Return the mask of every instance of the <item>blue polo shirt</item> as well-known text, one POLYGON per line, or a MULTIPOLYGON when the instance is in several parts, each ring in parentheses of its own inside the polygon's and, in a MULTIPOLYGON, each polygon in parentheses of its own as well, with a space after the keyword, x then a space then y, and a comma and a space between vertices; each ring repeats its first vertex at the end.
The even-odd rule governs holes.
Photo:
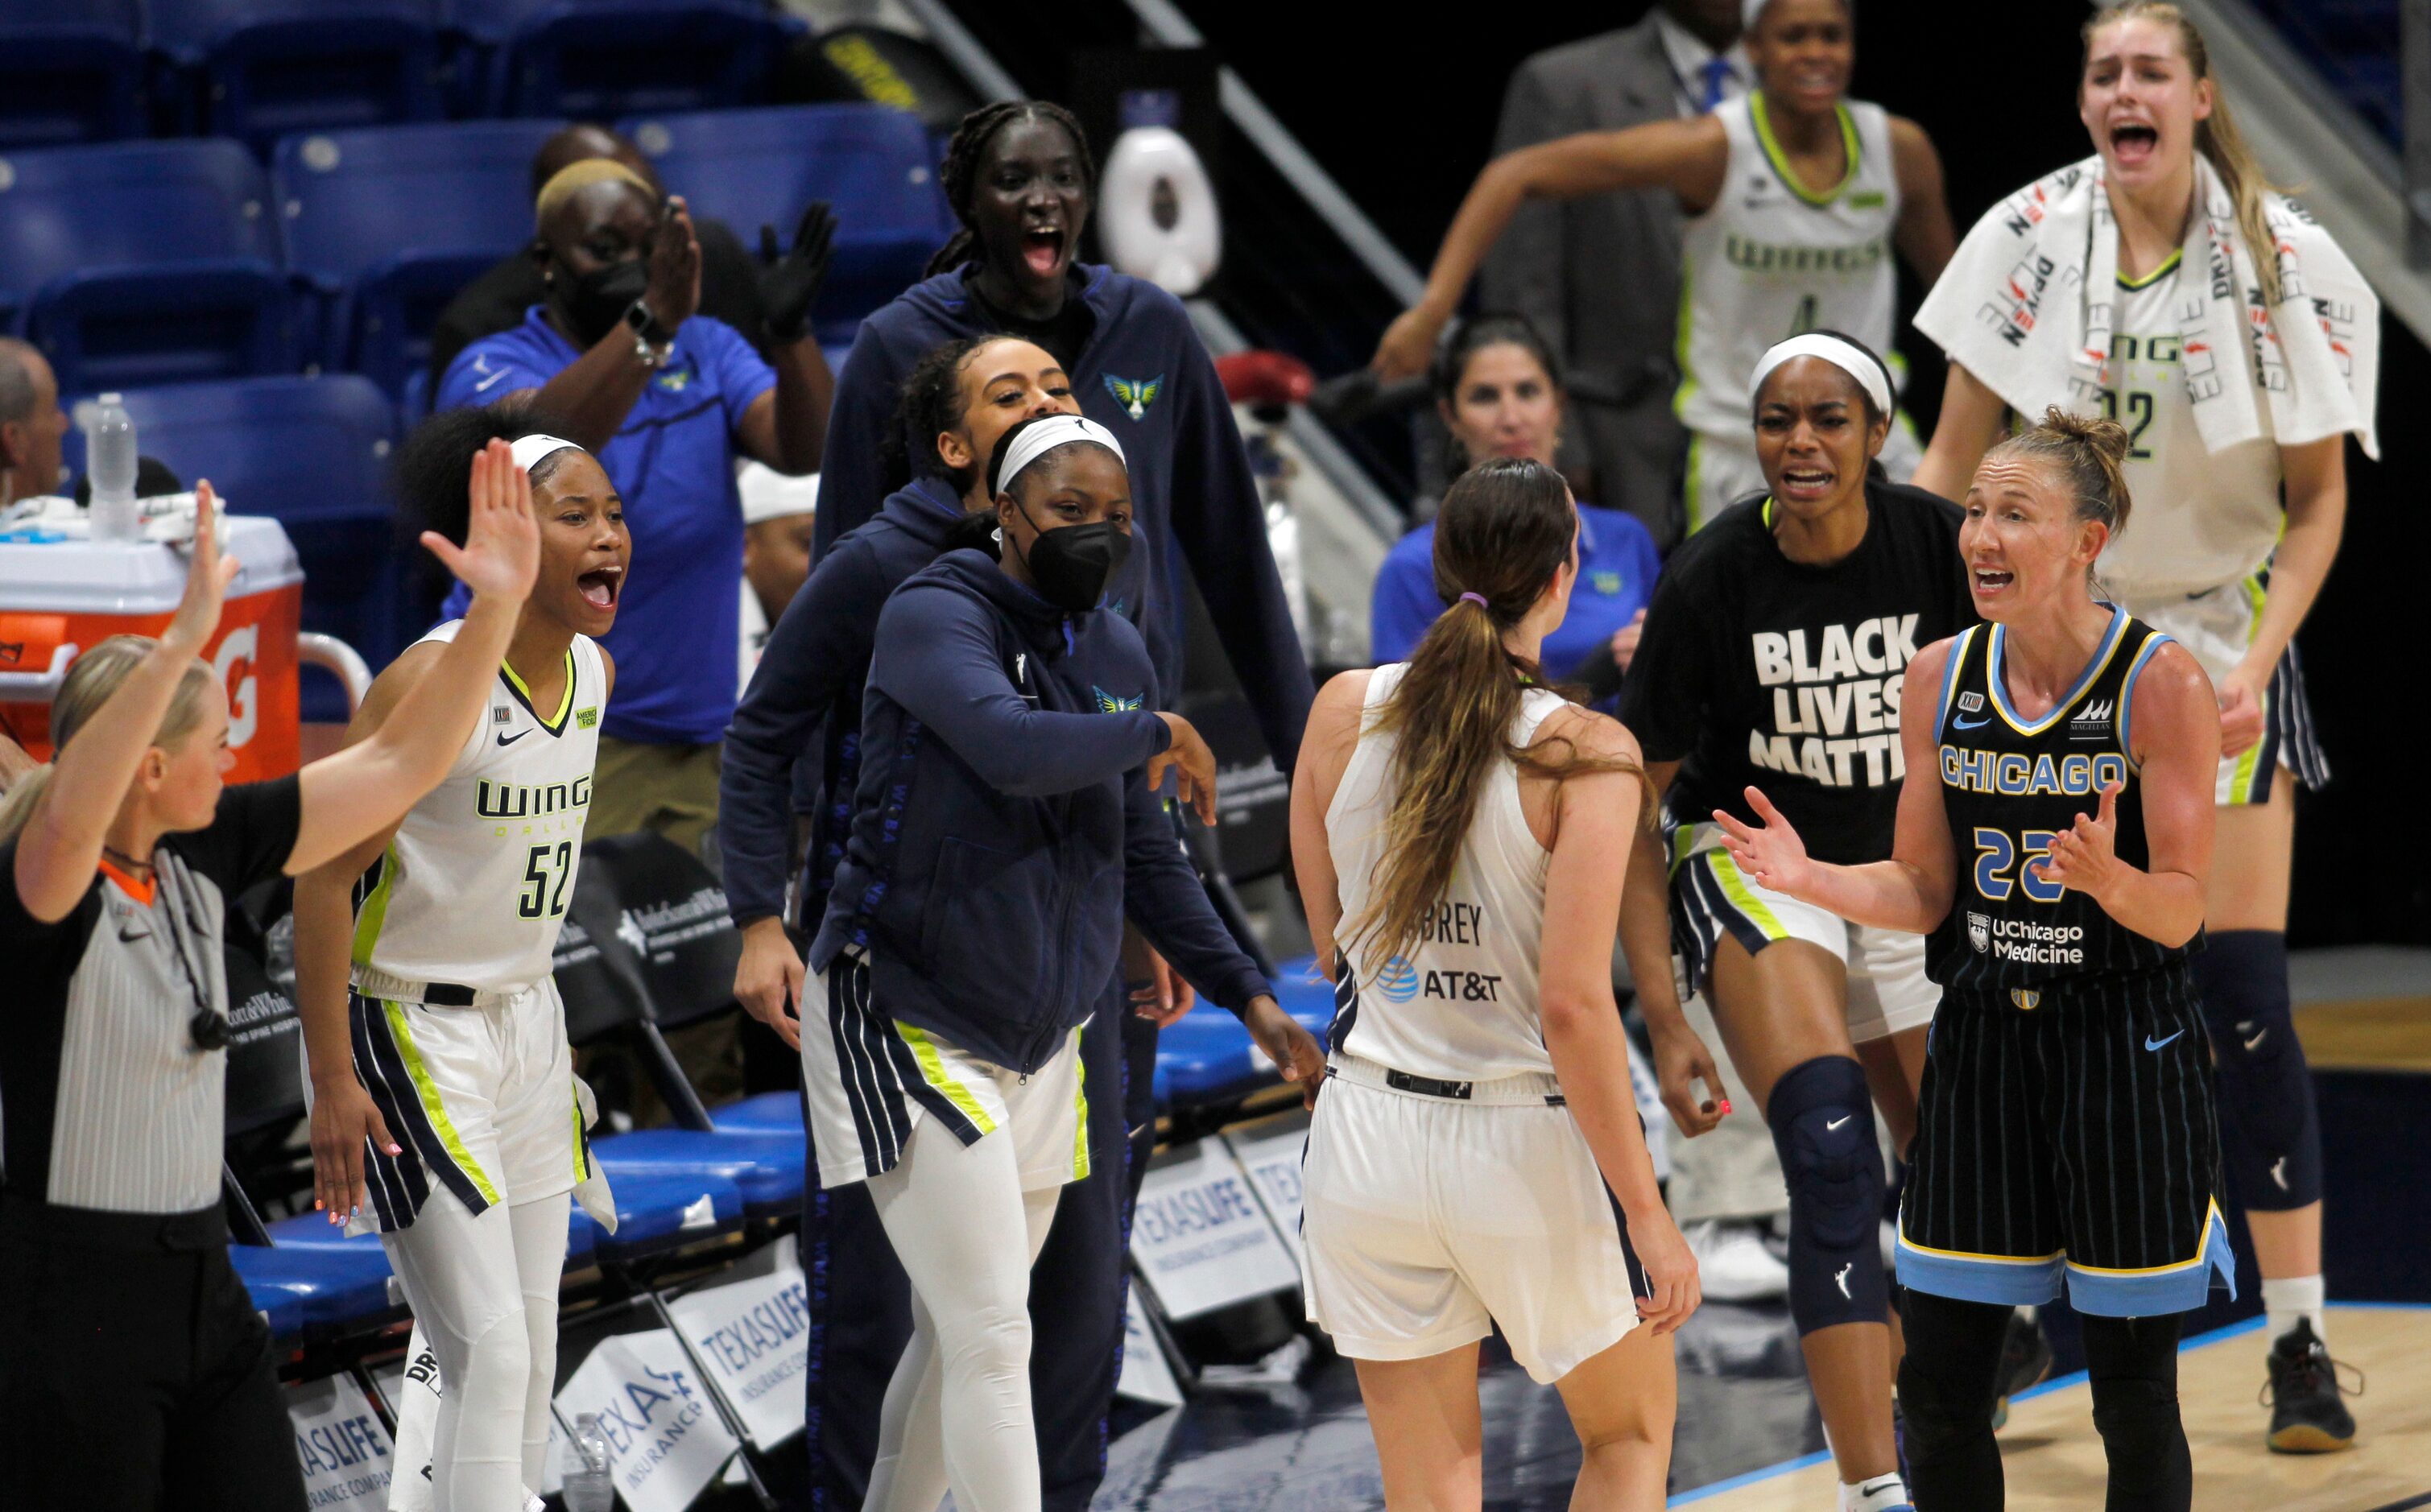
MULTIPOLYGON (((1571 678, 1597 646, 1607 642, 1650 602, 1661 563, 1649 532, 1631 513, 1579 503, 1581 571, 1565 622, 1544 639, 1542 659, 1545 675, 1558 680, 1571 678)), ((1405 660, 1446 606, 1435 594, 1432 560, 1435 528, 1432 521, 1402 537, 1390 550, 1375 580, 1371 603, 1371 655, 1379 665, 1405 660)))
MULTIPOLYGON (((599 459, 621 496, 632 542, 631 563, 613 628, 603 641, 616 663, 616 688, 600 724, 603 735, 649 744, 714 744, 722 739, 737 701, 731 667, 738 637, 744 527, 734 468, 739 428, 748 405, 776 383, 775 373, 736 331, 715 319, 696 315, 679 327, 669 360, 651 378, 599 459)), ((578 360, 580 352, 552 328, 536 305, 519 327, 478 341, 460 353, 440 381, 435 411, 483 404, 512 392, 541 387, 578 360)), ((460 614, 470 595, 458 583, 444 613, 460 614)))

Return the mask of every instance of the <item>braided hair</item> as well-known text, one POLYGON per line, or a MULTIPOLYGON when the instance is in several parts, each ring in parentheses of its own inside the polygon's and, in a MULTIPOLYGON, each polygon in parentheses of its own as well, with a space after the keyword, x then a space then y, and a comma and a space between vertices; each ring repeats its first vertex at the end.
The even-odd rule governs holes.
POLYGON ((1043 99, 994 102, 965 115, 950 138, 940 171, 941 189, 961 226, 925 266, 924 278, 953 270, 972 259, 977 243, 969 199, 979 165, 990 143, 1003 127, 1016 121, 1051 123, 1061 127, 1073 143, 1087 191, 1094 201, 1098 172, 1086 135, 1076 117, 1064 107, 1043 99))

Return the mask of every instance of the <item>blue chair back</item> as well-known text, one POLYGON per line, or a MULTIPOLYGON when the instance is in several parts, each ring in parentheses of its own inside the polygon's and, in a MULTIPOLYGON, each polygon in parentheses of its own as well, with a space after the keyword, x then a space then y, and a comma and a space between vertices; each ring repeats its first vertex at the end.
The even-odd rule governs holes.
POLYGON ((204 133, 242 137, 261 152, 289 131, 438 119, 442 112, 438 0, 148 0, 152 41, 185 76, 188 126, 204 133))
POLYGON ((488 109, 497 115, 609 119, 634 111, 679 110, 760 102, 790 28, 763 7, 738 0, 457 0, 454 22, 491 47, 488 109))
POLYGON ((847 344, 858 320, 916 282, 928 259, 950 233, 953 223, 936 181, 929 137, 916 117, 886 107, 863 104, 830 104, 629 117, 618 125, 652 160, 662 181, 699 215, 727 221, 754 248, 761 225, 773 225, 788 244, 801 212, 812 201, 829 200, 838 215, 834 260, 814 315, 823 343, 847 344))
POLYGON ((321 304, 324 364, 369 376, 394 398, 403 399, 409 378, 428 365, 431 329, 445 305, 468 281, 532 239, 529 162, 559 122, 536 120, 412 126, 288 137, 276 149, 272 176, 284 227, 288 265, 309 284, 321 304))
POLYGON ((0 148, 58 145, 140 136, 143 131, 141 20, 134 0, 0 0, 0 148))

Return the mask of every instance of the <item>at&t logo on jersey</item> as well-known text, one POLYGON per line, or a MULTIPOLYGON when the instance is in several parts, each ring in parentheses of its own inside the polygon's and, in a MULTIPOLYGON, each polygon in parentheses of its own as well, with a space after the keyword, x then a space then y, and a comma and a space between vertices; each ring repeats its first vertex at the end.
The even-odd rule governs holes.
POLYGON ((1759 768, 1802 775, 1823 787, 1880 787, 1900 781, 1905 771, 1899 737, 1902 673, 1917 653, 1918 613, 1908 613, 1824 626, 1810 644, 1808 629, 1755 632, 1751 641, 1758 684, 1772 690, 1773 731, 1756 728, 1750 732, 1750 761, 1759 768))
POLYGON ((1396 955, 1387 961, 1376 980, 1377 988, 1389 1001, 1407 1002, 1417 996, 1420 985, 1417 973, 1405 958, 1396 955))

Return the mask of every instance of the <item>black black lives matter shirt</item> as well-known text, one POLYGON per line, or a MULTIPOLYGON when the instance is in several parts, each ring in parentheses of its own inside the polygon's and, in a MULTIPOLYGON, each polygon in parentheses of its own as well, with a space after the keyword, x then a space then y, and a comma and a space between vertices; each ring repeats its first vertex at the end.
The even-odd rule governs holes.
POLYGON ((1769 498, 1736 504, 1679 547, 1662 574, 1623 692, 1622 716, 1651 762, 1681 762, 1668 807, 1683 823, 1707 819, 1717 808, 1753 822, 1743 790, 1756 784, 1797 829, 1813 857, 1836 864, 1864 864, 1889 855, 1904 764, 1899 737, 1903 670, 1920 649, 1976 622, 1957 544, 1960 510, 1936 496, 1900 484, 1868 483, 1869 529, 1855 551, 1825 567, 1797 563, 1783 555, 1769 525, 1769 498))

